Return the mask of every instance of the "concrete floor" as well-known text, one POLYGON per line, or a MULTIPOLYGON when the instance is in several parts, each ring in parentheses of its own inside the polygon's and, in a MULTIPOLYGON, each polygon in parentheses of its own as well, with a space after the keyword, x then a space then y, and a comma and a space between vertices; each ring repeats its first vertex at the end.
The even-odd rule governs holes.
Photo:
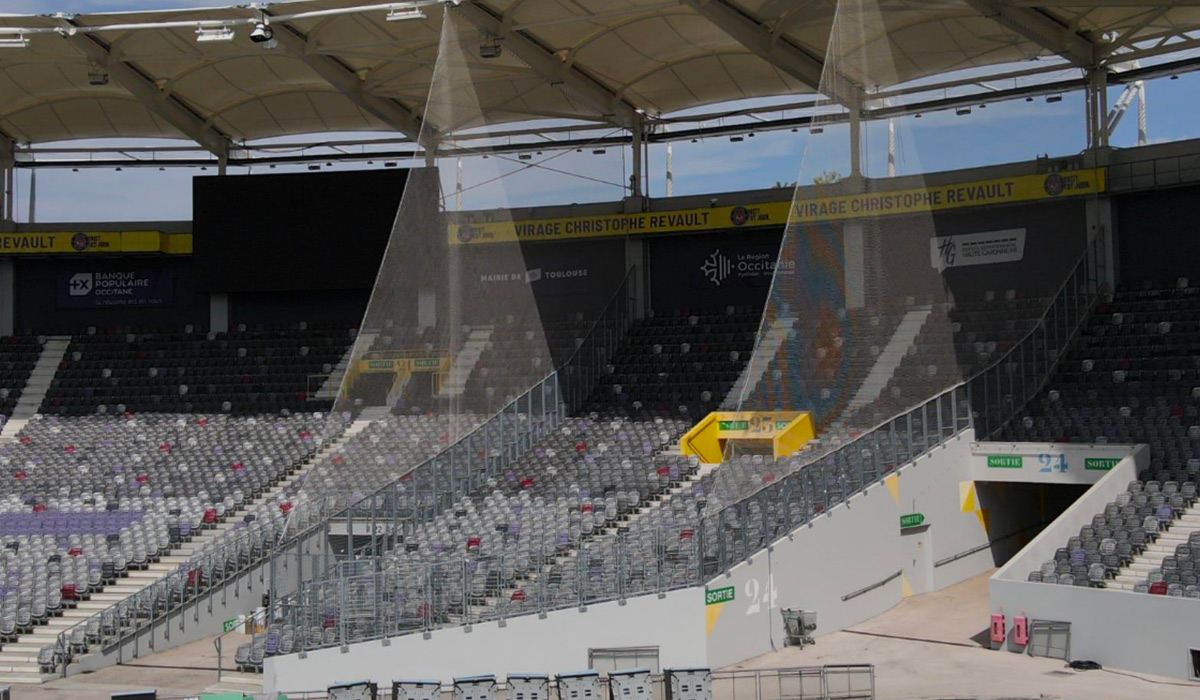
MULTIPOLYGON (((1074 672, 1060 662, 983 649, 988 616, 987 583, 990 572, 939 592, 910 598, 883 615, 849 630, 820 637, 815 645, 803 650, 789 648, 730 667, 736 669, 759 669, 869 662, 875 666, 877 697, 883 700, 915 700, 921 698, 1061 698, 1075 700, 1146 700, 1200 698, 1200 684, 1153 677, 1135 677, 1115 671, 1074 672)), ((203 640, 119 667, 114 667, 37 686, 14 686, 13 700, 109 700, 112 693, 157 687, 160 699, 198 695, 217 682, 217 654, 211 640, 203 640)), ((226 636, 225 667, 232 665, 232 651, 245 637, 226 636)), ((754 700, 752 694, 736 700, 754 700)))
POLYGON ((1200 684, 1144 675, 1138 677, 1115 670, 1075 672, 1059 661, 985 649, 988 620, 988 573, 938 592, 910 598, 886 613, 848 630, 819 637, 816 644, 803 650, 789 648, 753 659, 730 668, 760 669, 870 662, 875 666, 877 697, 883 700, 914 700, 920 698, 1058 698, 1077 700, 1132 700, 1200 698, 1200 684))
MULTIPOLYGON (((37 686, 12 686, 12 700, 109 700, 112 694, 153 688, 157 688, 159 698, 175 698, 198 695, 217 683, 217 654, 212 639, 205 639, 193 643, 152 655, 124 665, 105 668, 92 673, 73 676, 37 686)), ((224 652, 224 669, 233 665, 233 653, 237 645, 250 639, 244 635, 230 634, 225 637, 222 645, 224 652)))

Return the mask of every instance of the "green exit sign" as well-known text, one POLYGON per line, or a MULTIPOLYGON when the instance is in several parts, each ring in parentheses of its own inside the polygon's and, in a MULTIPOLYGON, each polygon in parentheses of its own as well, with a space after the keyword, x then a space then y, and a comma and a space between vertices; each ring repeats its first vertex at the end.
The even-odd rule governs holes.
POLYGON ((1106 471, 1110 470, 1120 462, 1120 458, 1085 458, 1084 463, 1085 470, 1097 470, 1106 471))
POLYGON ((993 455, 987 457, 987 468, 994 468, 1019 469, 1023 468, 1023 457, 1014 455, 993 455))
POLYGON ((908 529, 922 526, 925 522, 925 516, 921 513, 912 513, 908 514, 900 515, 900 525, 901 529, 908 529))
POLYGON ((712 605, 721 603, 732 602, 735 598, 735 587, 731 586, 710 590, 706 590, 705 595, 705 601, 706 605, 712 605))
POLYGON ((749 421, 741 420, 733 420, 729 421, 719 421, 719 430, 724 431, 744 431, 749 429, 749 421))

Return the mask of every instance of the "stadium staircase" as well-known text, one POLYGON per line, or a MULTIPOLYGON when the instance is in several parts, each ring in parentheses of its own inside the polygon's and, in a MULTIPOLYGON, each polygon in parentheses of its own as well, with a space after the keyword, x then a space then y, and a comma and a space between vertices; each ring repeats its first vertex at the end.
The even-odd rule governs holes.
POLYGON ((1182 514, 1167 530, 1160 533, 1155 541, 1147 546, 1143 552, 1133 558, 1129 565, 1121 569, 1112 581, 1106 587, 1133 592, 1135 585, 1146 580, 1150 574, 1163 568, 1163 562, 1165 558, 1176 554, 1176 547, 1181 544, 1187 544, 1191 533, 1200 531, 1200 504, 1185 510, 1182 514))
POLYGON ((355 347, 362 343, 361 347, 369 348, 377 336, 378 332, 360 333, 356 341, 350 344, 339 361, 314 395, 312 400, 323 401, 336 401, 354 353, 355 347))
POLYGON ((797 319, 793 317, 775 319, 765 331, 760 344, 726 397, 724 405, 728 408, 735 408, 742 398, 753 394, 766 372, 770 358, 774 358, 786 340, 797 319))
POLYGON ((893 334, 847 407, 850 412, 871 404, 879 398, 910 349, 915 347, 917 338, 932 312, 932 306, 909 310, 903 317, 893 334))
POLYGON ((287 492, 315 465, 363 430, 378 416, 367 410, 338 437, 327 442, 304 463, 252 501, 231 512, 213 528, 201 531, 175 549, 140 570, 131 569, 113 585, 106 586, 70 608, 65 606, 61 614, 0 648, 0 683, 25 684, 40 683, 57 676, 44 676, 39 668, 38 653, 43 647, 54 645, 62 634, 109 608, 120 604, 131 596, 165 577, 190 560, 191 556, 235 528, 246 515, 260 506, 275 502, 279 494, 287 492))
POLYGON ((465 392, 468 379, 474 371, 477 363, 485 350, 494 330, 494 326, 475 326, 469 333, 462 348, 454 359, 452 364, 436 395, 440 398, 454 398, 461 397, 465 392))
POLYGON ((43 401, 60 364, 65 357, 70 341, 69 336, 55 336, 47 338, 38 360, 31 373, 27 383, 10 419, 0 432, 0 447, 12 441, 18 433, 37 412, 43 401))
MULTIPOLYGON (((720 465, 703 463, 699 468, 687 474, 680 474, 681 478, 666 488, 652 495, 629 512, 623 515, 614 522, 584 537, 565 551, 542 563, 541 570, 528 573, 514 580, 509 588, 529 590, 537 587, 539 577, 547 572, 573 566, 584 547, 602 540, 615 538, 639 519, 667 503, 674 497, 688 490, 720 465)), ((504 604, 505 598, 489 597, 474 608, 496 609, 504 604)), ((678 457, 683 455, 676 441, 671 446, 656 453, 656 458, 665 456, 678 457)), ((466 620, 460 617, 451 616, 450 620, 457 625, 466 624, 466 620)), ((248 679, 261 678, 260 674, 239 674, 248 679)), ((484 613, 481 617, 492 620, 491 615, 484 613)), ((236 686, 228 690, 240 690, 236 686)))

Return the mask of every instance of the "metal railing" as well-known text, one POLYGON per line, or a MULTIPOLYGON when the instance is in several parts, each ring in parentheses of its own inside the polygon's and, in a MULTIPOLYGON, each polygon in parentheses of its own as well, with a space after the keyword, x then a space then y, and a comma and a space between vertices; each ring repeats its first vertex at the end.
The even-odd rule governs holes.
POLYGON ((276 616, 273 634, 289 635, 289 649, 305 651, 415 633, 428 633, 448 627, 459 627, 570 608, 585 609, 588 605, 695 586, 699 552, 695 538, 656 530, 633 542, 619 536, 608 536, 580 546, 579 542, 556 543, 553 538, 531 555, 510 554, 416 564, 403 557, 387 559, 384 570, 309 582, 276 616))
POLYGON ((830 449, 788 475, 715 512, 705 510, 699 530, 705 555, 702 576, 709 577, 729 569, 775 540, 839 504, 971 426, 978 440, 988 439, 1029 402, 1047 382, 1105 285, 1105 240, 1103 232, 1086 243, 1084 251, 1034 327, 995 362, 977 374, 843 444, 830 449))
MULTIPOLYGON (((328 574, 343 559, 329 550, 330 523, 344 521, 350 536, 355 532, 355 520, 370 522, 371 532, 381 531, 391 537, 370 537, 370 544, 360 552, 349 551, 350 558, 362 553, 376 558, 403 533, 429 520, 497 475, 566 418, 568 406, 581 406, 600 369, 591 365, 609 358, 633 322, 632 267, 577 348, 562 365, 446 449, 381 488, 347 502, 346 494, 335 494, 293 511, 281 528, 275 521, 256 522, 237 535, 218 539, 184 565, 113 606, 61 632, 54 645, 54 665, 65 675, 69 660, 93 646, 108 647, 160 621, 177 616, 181 631, 187 627, 186 605, 219 591, 228 596, 227 583, 270 560, 269 587, 268 599, 273 604, 277 597, 278 569, 295 566, 295 581, 301 581, 306 557, 310 566, 328 574), (306 552, 314 538, 320 546, 320 553, 306 552), (275 555, 295 550, 295 560, 275 555), (74 631, 82 626, 87 631, 81 640, 74 631)), ((192 612, 192 622, 198 622, 198 608, 192 612)))
MULTIPOLYGON (((875 696, 875 677, 873 664, 848 664, 767 669, 716 670, 711 672, 711 697, 715 700, 872 700, 875 696)), ((650 699, 655 700, 667 700, 666 674, 653 672, 650 677, 650 699)), ((547 700, 567 700, 568 692, 551 679, 547 684, 547 700)), ((327 690, 315 690, 306 692, 288 691, 286 697, 314 699, 327 697, 327 690)), ((611 684, 602 682, 596 700, 616 700, 611 684)), ((498 700, 515 700, 507 683, 497 683, 496 696, 498 700)), ((451 689, 442 686, 440 696, 449 700, 455 695, 451 689)), ((381 684, 378 689, 380 696, 390 695, 390 689, 381 684)))
MULTIPOLYGON (((1104 241, 1096 236, 1031 331, 986 370, 816 458, 791 474, 716 512, 701 512, 688 557, 672 560, 657 546, 649 556, 618 540, 597 557, 575 557, 575 580, 556 587, 539 575, 535 586, 523 587, 518 572, 530 571, 502 557, 426 565, 418 601, 397 600, 399 572, 377 571, 360 580, 334 577, 304 585, 287 611, 294 628, 321 629, 321 647, 571 607, 697 585, 737 563, 973 425, 981 439, 993 434, 1041 390, 1104 286, 1104 241), (331 619, 324 611, 350 601, 343 597, 355 585, 363 585, 362 609, 331 619), (647 564, 653 571, 669 565, 671 576, 646 575, 647 564), (482 589, 475 586, 478 571, 500 573, 483 577, 482 589)), ((323 550, 309 561, 320 572, 333 573, 339 561, 363 555, 376 562, 419 524, 429 521, 494 478, 585 402, 602 364, 611 355, 634 320, 628 274, 583 342, 563 365, 474 430, 399 479, 348 504, 343 493, 292 513, 286 540, 274 531, 219 544, 207 559, 192 564, 199 577, 182 568, 120 604, 140 613, 100 635, 108 643, 178 610, 182 625, 183 605, 223 586, 223 582, 279 552, 295 547, 297 574, 304 569, 302 549, 315 540, 323 550), (346 557, 329 550, 330 525, 344 521, 351 545, 346 557), (372 533, 366 547, 354 549, 355 521, 372 533)), ((69 629, 59 636, 60 659, 71 658, 69 629)), ((270 601, 278 601, 273 557, 270 601)), ((541 566, 562 553, 541 550, 541 566)), ((316 648, 306 632, 302 648, 316 648)), ((661 532, 655 536, 662 547, 669 544, 661 532)))

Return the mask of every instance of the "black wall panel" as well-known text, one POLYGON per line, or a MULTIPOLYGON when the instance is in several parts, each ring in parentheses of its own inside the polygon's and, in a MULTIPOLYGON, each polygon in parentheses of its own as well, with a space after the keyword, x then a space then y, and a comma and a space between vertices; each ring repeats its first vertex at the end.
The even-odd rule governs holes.
POLYGON ((199 177, 193 179, 194 247, 200 289, 215 292, 252 292, 349 289, 372 289, 396 216, 407 177, 405 169, 343 172, 199 177))

